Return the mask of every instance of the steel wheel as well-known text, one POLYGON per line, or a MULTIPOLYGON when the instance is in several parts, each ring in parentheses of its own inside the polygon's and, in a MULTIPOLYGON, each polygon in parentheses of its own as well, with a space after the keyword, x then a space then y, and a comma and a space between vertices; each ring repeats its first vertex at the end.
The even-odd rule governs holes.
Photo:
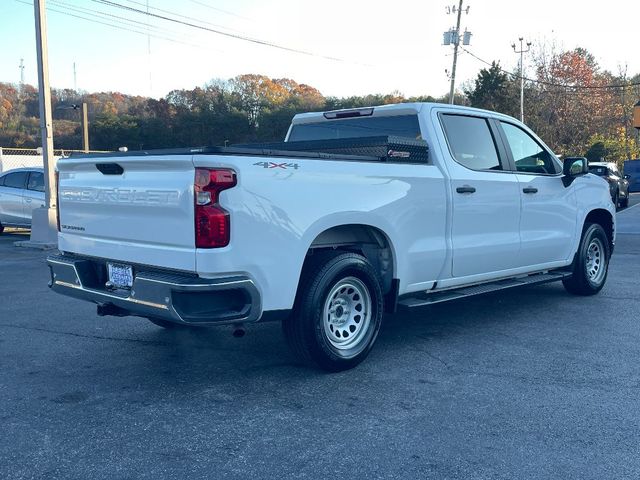
POLYGON ((330 291, 325 302, 323 313, 324 332, 329 342, 338 350, 348 350, 358 345, 366 335, 370 323, 372 307, 370 294, 365 284, 356 277, 346 277, 338 282, 330 291))
POLYGON ((283 320, 283 332, 294 353, 303 361, 315 364, 328 371, 336 372, 352 368, 361 363, 371 350, 377 338, 382 322, 384 307, 384 298, 378 273, 365 256, 356 253, 327 251, 310 256, 303 269, 295 305, 292 314, 283 320))
POLYGON ((594 223, 585 223, 581 240, 573 262, 571 266, 571 276, 563 279, 562 281, 567 291, 574 294, 581 295, 593 295, 599 292, 603 287, 606 281, 610 254, 609 240, 605 231, 602 225, 594 223))
POLYGON ((589 280, 595 284, 600 284, 605 273, 604 262, 605 262, 604 255, 604 246, 599 238, 592 238, 587 249, 587 256, 585 264, 586 273, 589 280))

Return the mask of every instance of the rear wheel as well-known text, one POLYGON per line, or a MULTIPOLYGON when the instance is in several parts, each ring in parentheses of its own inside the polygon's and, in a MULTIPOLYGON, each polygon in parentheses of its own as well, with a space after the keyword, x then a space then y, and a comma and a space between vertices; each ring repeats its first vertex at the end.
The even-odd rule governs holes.
POLYGON ((610 254, 610 249, 608 239, 606 233, 600 224, 587 223, 584 228, 582 237, 578 251, 572 267, 572 276, 563 280, 563 285, 568 292, 578 295, 593 295, 599 292, 603 287, 606 281, 610 254))
POLYGON ((383 310, 383 297, 379 279, 376 271, 365 257, 352 253, 342 253, 330 252, 310 259, 303 272, 294 308, 293 314, 283 321, 283 332, 292 350, 303 360, 314 363, 328 371, 340 371, 355 367, 367 356, 374 344, 382 322, 383 310))

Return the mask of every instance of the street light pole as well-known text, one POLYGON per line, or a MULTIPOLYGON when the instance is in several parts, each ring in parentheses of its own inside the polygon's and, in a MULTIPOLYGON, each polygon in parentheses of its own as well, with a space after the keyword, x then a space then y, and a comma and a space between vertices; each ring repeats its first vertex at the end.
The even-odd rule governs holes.
POLYGON ((520 53, 520 78, 521 82, 520 89, 520 119, 524 124, 524 85, 523 62, 523 54, 530 51, 531 42, 526 43, 527 46, 526 51, 523 47, 523 37, 519 37, 520 46, 520 50, 516 50, 516 45, 512 43, 512 47, 515 53, 520 53))
POLYGON ((32 220, 31 243, 38 243, 53 244, 57 243, 56 196, 51 194, 56 191, 55 165, 53 154, 53 139, 51 97, 49 80, 46 13, 46 0, 34 0, 34 7, 38 72, 39 108, 44 170, 45 192, 45 206, 34 210, 32 220))

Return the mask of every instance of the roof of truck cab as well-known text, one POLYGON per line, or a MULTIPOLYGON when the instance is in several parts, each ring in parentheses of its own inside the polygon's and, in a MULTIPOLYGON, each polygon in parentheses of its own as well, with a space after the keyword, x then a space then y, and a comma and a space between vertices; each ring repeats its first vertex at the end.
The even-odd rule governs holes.
POLYGON ((512 121, 518 119, 493 111, 485 110, 466 106, 454 105, 442 103, 428 102, 415 102, 411 103, 403 103, 342 109, 320 112, 312 112, 296 114, 291 121, 293 125, 309 123, 316 123, 322 121, 338 121, 342 119, 329 119, 324 116, 325 113, 334 113, 347 112, 361 110, 373 109, 372 114, 366 116, 392 116, 418 114, 424 109, 437 108, 446 108, 447 110, 472 113, 480 113, 487 115, 508 119, 512 121))

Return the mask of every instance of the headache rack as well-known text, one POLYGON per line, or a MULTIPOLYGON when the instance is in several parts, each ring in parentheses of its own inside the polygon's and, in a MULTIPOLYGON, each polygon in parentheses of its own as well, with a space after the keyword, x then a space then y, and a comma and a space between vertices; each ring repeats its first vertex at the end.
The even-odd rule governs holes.
POLYGON ((363 157, 373 157, 380 161, 415 163, 429 163, 429 151, 427 143, 423 140, 419 140, 396 136, 371 136, 353 138, 280 142, 260 143, 232 145, 234 148, 245 149, 256 149, 265 152, 281 152, 285 151, 296 152, 313 152, 337 155, 345 155, 363 157))
POLYGON ((102 153, 81 153, 72 155, 73 158, 101 158, 173 155, 191 155, 195 154, 282 157, 353 161, 362 161, 429 164, 429 151, 427 143, 423 140, 417 140, 405 137, 393 136, 371 136, 339 139, 241 144, 235 144, 228 147, 215 146, 211 147, 199 147, 102 153))

